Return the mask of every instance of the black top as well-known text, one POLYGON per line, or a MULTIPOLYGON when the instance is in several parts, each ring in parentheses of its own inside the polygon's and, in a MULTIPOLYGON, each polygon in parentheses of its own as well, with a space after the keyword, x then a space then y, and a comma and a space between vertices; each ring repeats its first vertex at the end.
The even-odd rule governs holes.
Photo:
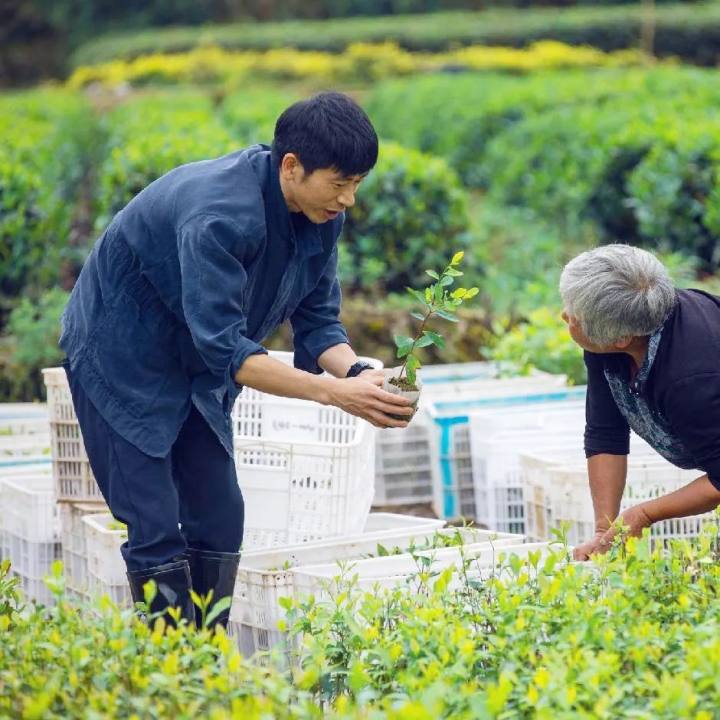
MULTIPOLYGON (((664 324, 655 356, 646 378, 632 387, 632 392, 644 399, 653 415, 657 416, 692 458, 694 467, 706 472, 714 486, 720 490, 720 298, 698 290, 677 290, 677 304, 664 324)), ((606 373, 618 375, 629 385, 631 359, 626 353, 596 354, 585 351, 585 361, 588 372, 588 385, 586 409, 585 450, 587 458, 602 453, 622 455, 629 453, 629 425, 614 399, 606 373)))

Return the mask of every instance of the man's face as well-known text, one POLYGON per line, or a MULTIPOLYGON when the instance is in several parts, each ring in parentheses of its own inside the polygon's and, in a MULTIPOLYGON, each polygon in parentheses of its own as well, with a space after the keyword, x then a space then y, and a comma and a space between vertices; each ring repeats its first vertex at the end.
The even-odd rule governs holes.
POLYGON ((280 170, 281 185, 286 202, 291 212, 301 212, 314 223, 321 224, 333 219, 339 214, 355 204, 355 194, 360 183, 364 179, 365 175, 346 176, 332 168, 318 169, 308 175, 294 155, 288 154, 283 159, 280 170))

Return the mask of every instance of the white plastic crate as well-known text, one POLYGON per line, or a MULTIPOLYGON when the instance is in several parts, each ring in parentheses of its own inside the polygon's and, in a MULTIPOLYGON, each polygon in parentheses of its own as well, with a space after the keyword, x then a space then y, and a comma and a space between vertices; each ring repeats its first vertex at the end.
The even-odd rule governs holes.
POLYGON ((43 434, 48 434, 49 430, 47 407, 45 403, 2 403, 0 407, 0 436, 16 435, 43 434))
MULTIPOLYGON (((389 506, 416 503, 431 502, 433 498, 432 469, 428 426, 418 416, 407 428, 383 430, 377 434, 375 499, 373 504, 389 506)), ((444 364, 423 366, 419 373, 424 388, 419 403, 420 413, 425 403, 434 397, 454 397, 466 392, 478 393, 479 389, 497 381, 499 370, 495 363, 475 362, 471 363, 444 364)))
POLYGON ((18 477, 24 475, 52 474, 52 465, 49 458, 20 458, 4 459, 0 460, 0 478, 7 477, 18 477))
POLYGON ((119 605, 128 606, 133 605, 126 573, 126 566, 119 547, 127 540, 127 530, 109 513, 86 515, 81 518, 85 526, 88 568, 88 588, 91 595, 107 594, 119 605))
POLYGON ((49 425, 46 433, 0 435, 0 458, 5 459, 11 459, 16 458, 20 459, 33 458, 50 460, 50 444, 49 425))
POLYGON ((473 478, 478 522, 490 528, 507 532, 525 533, 525 509, 524 490, 519 459, 519 453, 551 447, 577 447, 582 450, 583 436, 578 430, 584 423, 585 409, 583 401, 540 405, 529 411, 524 407, 499 408, 472 413, 469 422, 473 478))
POLYGON ((469 415, 477 410, 578 400, 584 396, 584 388, 564 388, 565 376, 549 376, 538 378, 515 378, 493 381, 475 389, 468 385, 463 400, 438 398, 432 398, 424 405, 426 421, 429 427, 433 480, 433 508, 438 516, 449 519, 460 516, 475 519, 477 511, 472 469, 470 439, 468 424, 469 415))
MULTIPOLYGON (((551 516, 553 524, 558 528, 563 521, 569 523, 568 541, 577 544, 590 540, 594 534, 595 521, 586 468, 559 468, 555 474, 555 482, 551 491, 551 516)), ((659 456, 650 460, 634 459, 631 454, 628 458, 628 469, 626 485, 621 504, 621 512, 630 507, 674 491, 686 485, 702 475, 702 471, 679 469, 659 456)), ((717 522, 713 512, 701 515, 658 522, 651 527, 651 540, 665 540, 673 538, 687 538, 697 536, 705 524, 717 522)))
POLYGON ((374 506, 388 506, 430 502, 432 498, 432 477, 430 452, 427 426, 420 422, 413 422, 406 428, 383 429, 376 434, 376 466, 374 506))
MULTIPOLYGON (((558 528, 565 522, 568 526, 568 543, 579 544, 590 539, 594 533, 595 522, 585 457, 579 453, 563 454, 559 452, 554 455, 546 452, 538 455, 521 456, 521 461, 526 487, 528 522, 528 534, 535 538, 547 538, 553 528, 558 528)), ((621 502, 621 512, 632 506, 678 489, 701 475, 701 471, 679 469, 660 456, 643 440, 632 434, 625 490, 621 502)), ((656 540, 697 536, 706 522, 717 522, 711 512, 700 516, 674 519, 657 523, 651 528, 651 537, 656 540)))
POLYGON ((62 557, 67 589, 77 596, 88 597, 88 565, 85 526, 82 520, 82 516, 94 514, 107 513, 109 508, 103 503, 71 503, 65 502, 59 504, 60 518, 60 534, 62 549, 62 557))
MULTIPOLYGON (((301 542, 360 532, 366 520, 373 498, 375 462, 375 431, 370 424, 338 409, 308 401, 279 397, 245 388, 233 407, 234 444, 237 472, 245 503, 245 528, 243 550, 301 542)), ((293 361, 291 353, 271 353, 273 357, 289 364, 293 361)), ((366 358, 377 367, 382 366, 378 361, 366 358)))
MULTIPOLYGON (((484 569, 489 569, 500 565, 505 557, 512 555, 525 558, 531 553, 540 551, 541 557, 550 551, 549 543, 537 543, 519 544, 514 538, 501 538, 493 542, 482 542, 457 548, 450 548, 423 552, 431 558, 429 565, 422 568, 424 572, 438 573, 449 567, 461 568, 464 562, 471 563, 467 574, 472 575, 484 569)), ((408 553, 393 556, 365 559, 349 563, 345 571, 348 577, 352 577, 357 589, 367 591, 405 586, 420 571, 417 559, 408 553)), ((340 566, 337 562, 303 566, 293 569, 296 596, 311 595, 321 598, 327 597, 329 584, 342 573, 340 566)), ((458 580, 457 575, 448 587, 457 586, 458 580)))
POLYGON ((20 578, 26 597, 47 605, 52 604, 54 598, 44 583, 44 577, 50 573, 52 564, 55 560, 60 559, 60 543, 42 543, 32 542, 14 535, 7 532, 2 532, 3 556, 11 560, 11 573, 20 578))
POLYGON ((47 585, 44 578, 51 571, 49 566, 47 572, 43 573, 43 577, 37 578, 33 578, 20 574, 17 575, 20 582, 20 586, 24 595, 27 600, 33 600, 39 604, 49 607, 55 605, 55 597, 47 585))
POLYGON ((47 399, 50 424, 52 465, 58 500, 65 501, 102 501, 103 499, 91 470, 75 413, 65 370, 61 368, 47 368, 42 371, 47 391, 47 399))
MULTIPOLYGON (((248 656, 258 650, 265 650, 280 642, 283 636, 276 626, 286 614, 279 604, 279 598, 294 596, 292 568, 308 564, 348 560, 378 553, 381 547, 390 552, 396 549, 404 551, 413 545, 424 546, 437 534, 449 537, 459 534, 465 542, 476 542, 496 536, 488 532, 468 528, 456 529, 440 529, 442 522, 419 518, 408 518, 416 522, 410 526, 405 518, 400 521, 404 525, 382 531, 367 532, 361 535, 245 553, 241 559, 230 618, 242 652, 248 656)), ((515 536, 513 542, 523 539, 515 536)))
POLYGON ((54 493, 53 478, 49 475, 12 476, 0 479, 0 526, 4 532, 34 543, 55 543, 59 541, 59 520, 54 493))

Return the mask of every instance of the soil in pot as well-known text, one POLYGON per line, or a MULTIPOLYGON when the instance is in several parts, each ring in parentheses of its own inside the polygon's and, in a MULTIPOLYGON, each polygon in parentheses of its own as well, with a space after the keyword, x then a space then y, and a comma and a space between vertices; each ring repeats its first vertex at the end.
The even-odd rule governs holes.
MULTIPOLYGON (((399 378, 395 377, 385 378, 384 389, 392 393, 406 396, 412 403, 413 410, 416 410, 418 401, 422 387, 422 384, 419 382, 415 384, 409 382, 406 377, 399 378)), ((410 421, 413 416, 405 416, 392 414, 388 416, 398 420, 410 421)))

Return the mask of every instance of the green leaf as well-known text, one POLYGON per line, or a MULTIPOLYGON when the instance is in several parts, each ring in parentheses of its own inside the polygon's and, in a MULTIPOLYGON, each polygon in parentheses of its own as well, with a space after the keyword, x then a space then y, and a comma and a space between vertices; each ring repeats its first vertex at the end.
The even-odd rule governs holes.
POLYGON ((210 625, 218 616, 218 615, 231 606, 232 600, 232 596, 227 596, 218 600, 207 615, 205 619, 205 626, 210 625))
POLYGON ((479 289, 477 287, 473 287, 469 289, 464 297, 465 300, 470 299, 475 296, 479 293, 479 289))
POLYGON ((435 280, 439 280, 439 276, 437 272, 433 270, 425 270, 425 273, 435 280))
POLYGON ((424 333, 425 336, 429 337, 434 345, 441 349, 444 349, 446 345, 445 340, 442 336, 435 332, 426 330, 424 333))
POLYGON ((458 265, 462 260, 464 256, 464 251, 460 251, 456 253, 455 253, 452 259, 450 264, 453 265, 458 265))
POLYGON ((454 281, 454 278, 448 274, 445 274, 440 280, 440 285, 444 287, 446 287, 452 285, 454 281))
POLYGON ((458 320, 453 314, 447 310, 437 310, 436 313, 438 316, 449 321, 458 323, 458 320))
POLYGON ((421 313, 417 312, 412 312, 411 315, 412 317, 421 321, 425 320, 425 316, 421 313))
POLYGON ((445 272, 444 274, 449 275, 453 277, 459 277, 463 275, 464 273, 460 271, 453 268, 448 268, 445 272))
POLYGON ((413 339, 405 336, 395 336, 395 341, 397 348, 397 357, 400 358, 405 357, 411 351, 413 344, 413 339))
POLYGON ((425 294, 423 292, 407 287, 407 292, 413 296, 413 297, 424 305, 426 302, 425 294))
POLYGON ((409 382, 414 384, 416 381, 416 371, 421 365, 419 359, 414 355, 409 355, 406 366, 406 372, 409 382))
POLYGON ((421 348, 429 346, 433 344, 433 340, 425 334, 417 340, 415 344, 415 348, 421 348))

